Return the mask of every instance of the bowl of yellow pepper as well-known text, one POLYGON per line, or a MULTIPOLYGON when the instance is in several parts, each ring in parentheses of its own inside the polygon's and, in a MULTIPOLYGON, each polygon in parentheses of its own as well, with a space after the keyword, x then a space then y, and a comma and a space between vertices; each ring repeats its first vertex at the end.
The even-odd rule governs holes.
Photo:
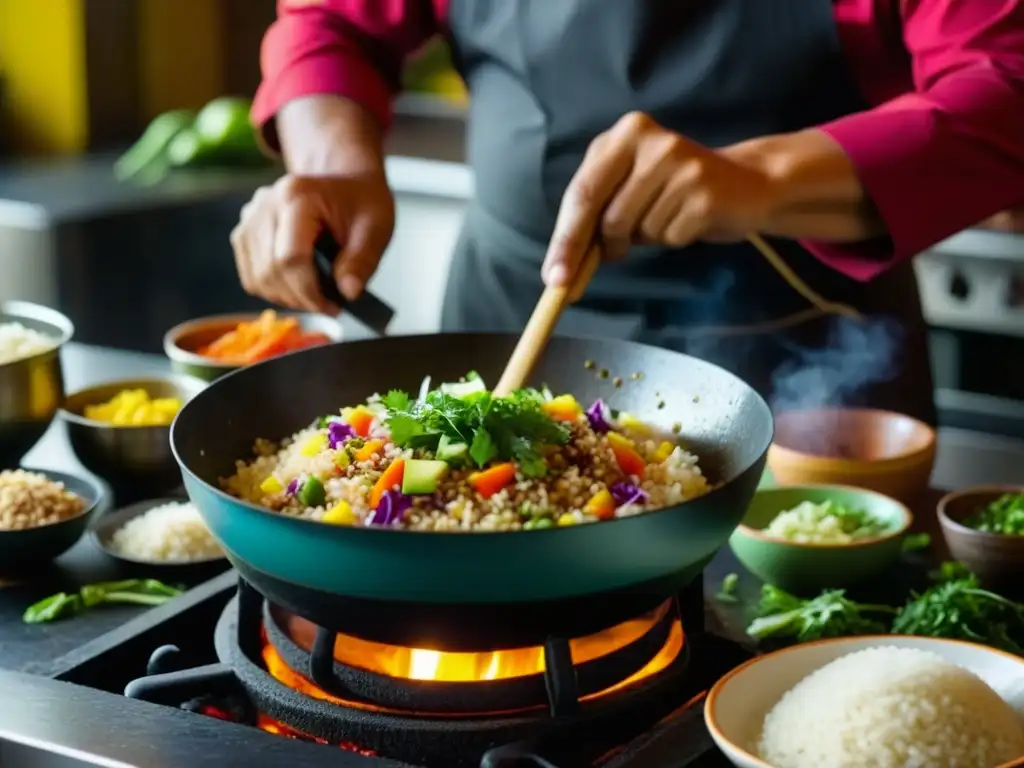
POLYGON ((162 378, 153 378, 113 381, 73 393, 66 398, 60 414, 66 424, 69 441, 76 456, 86 469, 107 481, 117 491, 145 491, 149 496, 167 493, 181 484, 180 471, 170 449, 170 426, 181 407, 207 385, 204 380, 187 376, 169 376, 162 378))

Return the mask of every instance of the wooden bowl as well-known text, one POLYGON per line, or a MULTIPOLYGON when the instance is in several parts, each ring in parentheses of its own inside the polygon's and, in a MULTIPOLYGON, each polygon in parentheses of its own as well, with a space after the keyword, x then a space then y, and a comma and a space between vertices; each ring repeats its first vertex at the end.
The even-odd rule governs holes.
POLYGON ((975 530, 962 524, 965 519, 1004 494, 1024 492, 1024 486, 996 485, 972 487, 948 494, 938 502, 937 513, 942 533, 952 558, 961 562, 979 577, 985 585, 999 589, 1006 589, 1018 594, 1022 593, 1021 578, 1024 574, 1024 536, 1004 535, 975 530))
POLYGON ((768 466, 776 481, 782 485, 826 484, 854 486, 876 491, 913 506, 927 488, 935 459, 935 430, 926 424, 903 414, 871 409, 844 409, 838 408, 784 412, 775 416, 775 438, 768 454, 768 466))

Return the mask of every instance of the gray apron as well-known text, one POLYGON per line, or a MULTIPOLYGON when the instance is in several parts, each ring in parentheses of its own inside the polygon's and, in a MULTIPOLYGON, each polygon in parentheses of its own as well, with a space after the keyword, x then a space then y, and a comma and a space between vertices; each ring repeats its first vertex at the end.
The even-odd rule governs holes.
MULTIPOLYGON (((724 146, 749 138, 803 129, 866 108, 845 67, 829 0, 452 0, 449 19, 454 57, 471 93, 468 156, 475 173, 477 191, 455 253, 442 318, 444 330, 517 330, 523 327, 542 289, 539 272, 562 195, 591 140, 631 110, 645 111, 661 124, 709 147, 724 146)), ((625 261, 601 266, 583 302, 566 314, 560 332, 638 340, 700 356, 736 372, 781 408, 830 404, 861 405, 901 411, 935 423, 925 327, 911 264, 900 265, 869 284, 858 283, 826 267, 794 241, 771 240, 789 266, 826 299, 858 308, 869 320, 863 324, 817 314, 749 244, 695 244, 684 249, 636 246, 625 261)))

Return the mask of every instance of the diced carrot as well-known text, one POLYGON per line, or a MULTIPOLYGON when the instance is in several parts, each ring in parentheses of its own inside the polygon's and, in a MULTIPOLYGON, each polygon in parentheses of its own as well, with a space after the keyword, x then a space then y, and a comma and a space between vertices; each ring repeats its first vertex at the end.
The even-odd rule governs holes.
POLYGON ((514 482, 516 470, 514 463, 508 462, 495 465, 485 470, 471 474, 468 481, 476 491, 485 498, 489 498, 514 482))
POLYGON ((637 451, 632 440, 616 432, 608 432, 607 439, 619 467, 626 475, 642 477, 645 467, 644 459, 637 451))
POLYGON ((582 412, 582 408, 576 399, 570 394, 566 394, 555 398, 550 401, 546 402, 542 405, 542 410, 554 420, 567 422, 576 420, 582 412))
POLYGON ((601 520, 607 520, 614 517, 616 507, 614 498, 607 489, 602 489, 588 500, 585 506, 585 511, 601 520))
POLYGON ((245 352, 243 360, 250 363, 264 359, 264 355, 269 356, 276 349, 283 351, 282 344, 289 334, 298 328, 298 320, 293 317, 288 317, 273 324, 262 328, 261 336, 253 342, 245 352))
POLYGON ((366 437, 369 435, 374 416, 367 408, 360 406, 353 409, 347 418, 347 422, 359 436, 366 437))
POLYGON ((372 488, 369 499, 369 505, 371 509, 375 509, 380 501, 385 492, 401 485, 404 474, 405 460, 401 458, 397 458, 390 464, 384 470, 372 488))
POLYGON ((358 461, 367 461, 371 459, 374 454, 378 454, 383 455, 384 445, 384 440, 368 440, 364 445, 357 450, 354 457, 358 461))

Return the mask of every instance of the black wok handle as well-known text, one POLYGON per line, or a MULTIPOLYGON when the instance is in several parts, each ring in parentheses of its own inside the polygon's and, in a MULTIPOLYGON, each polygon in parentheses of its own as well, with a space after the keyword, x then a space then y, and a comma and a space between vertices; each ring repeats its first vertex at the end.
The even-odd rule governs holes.
POLYGON ((324 297, 378 335, 385 336, 388 326, 395 313, 394 309, 367 289, 354 301, 347 301, 338 290, 333 274, 334 263, 341 250, 340 246, 330 231, 325 229, 314 244, 314 262, 317 273, 320 289, 324 297))

